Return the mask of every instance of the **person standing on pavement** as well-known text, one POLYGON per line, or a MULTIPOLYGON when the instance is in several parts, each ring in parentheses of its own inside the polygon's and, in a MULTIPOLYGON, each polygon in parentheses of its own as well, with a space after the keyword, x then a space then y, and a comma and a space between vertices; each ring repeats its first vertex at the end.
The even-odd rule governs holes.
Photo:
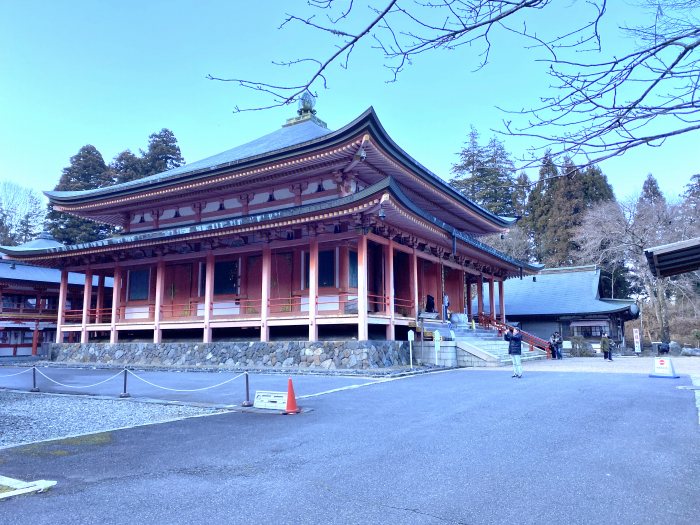
POLYGON ((558 332, 554 332, 551 336, 549 340, 551 351, 551 359, 562 359, 561 347, 562 343, 562 338, 558 332))
POLYGON ((612 361, 612 352, 610 344, 610 340, 607 333, 603 333, 600 344, 600 348, 604 355, 604 360, 612 361))
POLYGON ((563 340, 560 333, 559 332, 555 332, 557 342, 556 343, 557 360, 561 360, 563 359, 562 354, 563 340))
POLYGON ((512 359, 513 367, 513 378, 521 378, 522 376, 521 351, 522 353, 522 334, 516 329, 510 327, 504 336, 504 339, 509 342, 508 352, 512 359))

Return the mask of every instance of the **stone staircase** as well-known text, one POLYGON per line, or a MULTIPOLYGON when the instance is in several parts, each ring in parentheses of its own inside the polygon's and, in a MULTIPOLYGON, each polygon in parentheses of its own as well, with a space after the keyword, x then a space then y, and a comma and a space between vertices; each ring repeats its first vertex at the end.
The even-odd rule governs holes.
MULTIPOLYGON (((468 325, 457 325, 452 328, 455 335, 458 366, 509 366, 512 362, 508 352, 509 342, 505 341, 502 335, 499 336, 497 331, 478 327, 473 330, 468 325)), ((522 344, 522 361, 546 358, 546 352, 535 347, 531 352, 529 345, 522 344)))
MULTIPOLYGON (((510 366, 512 362, 508 352, 509 342, 504 340, 503 335, 499 335, 497 330, 486 328, 476 325, 473 330, 470 324, 452 324, 438 320, 432 320, 424 319, 421 324, 424 341, 432 340, 435 333, 439 332, 443 341, 453 341, 456 353, 456 365, 462 367, 483 367, 510 366)), ((541 359, 546 359, 546 352, 536 347, 531 352, 529 344, 523 343, 522 348, 522 361, 541 359)))

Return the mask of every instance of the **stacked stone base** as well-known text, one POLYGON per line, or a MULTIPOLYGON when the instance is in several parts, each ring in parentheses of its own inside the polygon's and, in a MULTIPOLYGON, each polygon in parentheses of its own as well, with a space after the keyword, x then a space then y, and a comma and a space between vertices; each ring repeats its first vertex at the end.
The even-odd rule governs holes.
POLYGON ((182 367, 261 368, 342 369, 361 370, 409 365, 409 348, 407 342, 393 341, 338 341, 302 342, 227 342, 205 343, 124 343, 52 344, 50 350, 51 359, 58 362, 88 364, 149 366, 182 367))

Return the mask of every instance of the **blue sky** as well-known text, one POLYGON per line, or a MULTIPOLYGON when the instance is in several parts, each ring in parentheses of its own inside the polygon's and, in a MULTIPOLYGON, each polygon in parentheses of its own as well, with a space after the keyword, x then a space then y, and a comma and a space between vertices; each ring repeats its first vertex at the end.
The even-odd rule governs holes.
MULTIPOLYGON (((206 75, 280 81, 294 78, 295 71, 271 65, 273 60, 301 58, 323 45, 323 37, 293 25, 278 31, 285 12, 306 2, 263 0, 253 2, 174 0, 77 1, 0 0, 0 178, 39 190, 53 189, 70 157, 86 144, 95 145, 108 162, 123 149, 146 148, 148 135, 165 127, 173 131, 188 163, 225 150, 277 129, 297 107, 234 114, 233 109, 265 103, 256 94, 226 83, 207 80, 206 75)), ((489 65, 477 72, 476 48, 422 55, 393 83, 386 83, 389 74, 367 46, 354 51, 348 71, 335 66, 328 72, 329 90, 319 90, 318 116, 336 130, 373 105, 389 134, 405 151, 446 180, 472 124, 480 131, 484 144, 506 116, 494 107, 520 108, 535 105, 549 84, 533 51, 527 51, 510 35, 495 39, 489 65)), ((652 172, 669 198, 681 193, 692 175, 700 172, 696 133, 670 140, 659 148, 641 148, 600 165, 620 199, 638 194, 646 174, 652 172)), ((613 12, 605 29, 613 46, 618 44, 615 23, 635 23, 634 10, 617 1, 618 12, 613 12)), ((559 23, 558 16, 575 16, 573 1, 561 1, 564 11, 553 11, 539 22, 544 26, 559 23)), ((506 148, 514 154, 523 153, 528 143, 505 137, 506 148)))

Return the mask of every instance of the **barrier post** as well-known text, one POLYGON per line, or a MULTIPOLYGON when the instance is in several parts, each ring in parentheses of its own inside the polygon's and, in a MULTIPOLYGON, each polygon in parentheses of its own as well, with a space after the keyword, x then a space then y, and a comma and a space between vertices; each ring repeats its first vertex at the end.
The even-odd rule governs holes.
POLYGON ((250 400, 249 391, 249 376, 247 370, 245 373, 245 401, 240 405, 244 407, 249 407, 253 406, 253 404, 250 400))
POLYGON ((122 398, 128 398, 131 396, 130 395, 127 391, 127 370, 128 369, 124 368, 123 375, 123 391, 120 395, 119 397, 122 398))
POLYGON ((32 367, 33 383, 33 385, 31 389, 30 388, 30 392, 37 392, 41 391, 37 388, 36 383, 36 367, 32 367))

